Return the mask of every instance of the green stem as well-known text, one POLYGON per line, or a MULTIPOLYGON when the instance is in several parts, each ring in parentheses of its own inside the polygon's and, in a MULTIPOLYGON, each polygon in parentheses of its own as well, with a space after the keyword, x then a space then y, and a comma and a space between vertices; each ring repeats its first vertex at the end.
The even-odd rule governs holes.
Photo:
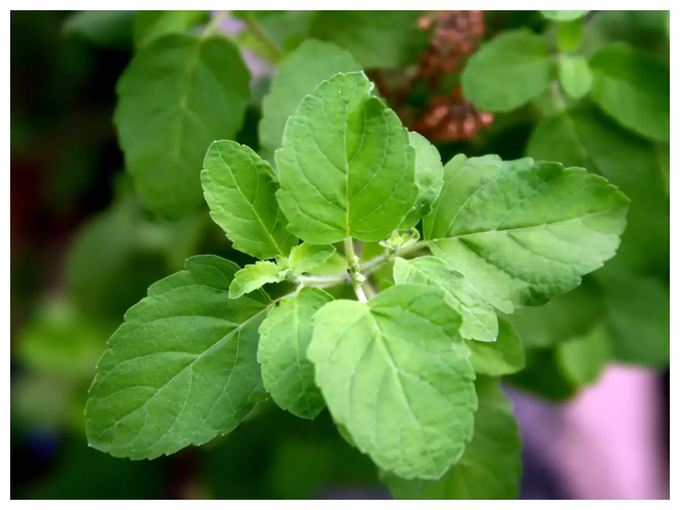
POLYGON ((260 41, 267 49, 273 63, 277 63, 284 56, 282 51, 278 47, 271 39, 268 34, 264 31, 258 21, 250 15, 243 15, 241 18, 246 24, 248 28, 260 41))
POLYGON ((219 11, 209 22, 206 26, 201 37, 204 39, 215 33, 219 28, 219 23, 225 19, 227 15, 227 11, 219 11))

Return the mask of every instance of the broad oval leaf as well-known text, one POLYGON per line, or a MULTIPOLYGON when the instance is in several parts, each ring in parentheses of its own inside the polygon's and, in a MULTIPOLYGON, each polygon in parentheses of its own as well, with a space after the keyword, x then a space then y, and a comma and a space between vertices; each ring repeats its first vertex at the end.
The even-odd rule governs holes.
POLYGON ((594 101, 605 111, 625 127, 653 140, 668 142, 670 135, 670 73, 668 65, 661 60, 624 43, 616 43, 603 48, 590 58, 590 67, 593 73, 593 85, 592 96, 594 101))
POLYGON ((544 37, 533 33, 525 28, 506 32, 486 43, 468 61, 462 75, 462 85, 465 97, 472 101, 478 107, 485 110, 497 112, 513 110, 527 103, 538 96, 550 86, 553 65, 548 44, 544 37))
POLYGON ((475 414, 474 435, 460 461, 455 465, 440 479, 436 481, 413 480, 409 481, 401 479, 390 473, 386 473, 383 477, 395 498, 404 499, 514 499, 518 497, 522 474, 521 443, 518 425, 514 417, 511 404, 502 391, 498 380, 487 378, 479 378, 475 384, 480 406, 475 414))
POLYGON ((378 98, 371 95, 373 84, 361 73, 338 74, 320 84, 311 95, 306 96, 286 125, 282 147, 275 154, 281 188, 276 192, 279 203, 290 223, 289 230, 302 239, 315 244, 334 243, 351 236, 364 241, 374 241, 386 239, 401 223, 415 202, 419 190, 414 183, 415 167, 415 153, 409 142, 408 133, 392 110, 386 108, 378 98))
POLYGON ((313 324, 311 318, 324 305, 333 299, 329 294, 320 289, 309 287, 302 289, 298 295, 284 298, 272 308, 266 320, 260 325, 260 339, 257 357, 262 367, 262 376, 265 389, 269 392, 276 403, 282 408, 301 418, 315 418, 325 406, 324 400, 314 381, 314 367, 307 357, 307 349, 312 337, 313 324))
POLYGON ((97 373, 90 389, 86 412, 86 429, 90 445, 114 456, 135 459, 152 458, 172 453, 192 444, 199 445, 230 431, 252 410, 256 402, 264 398, 259 367, 256 358, 259 325, 264 320, 268 302, 258 293, 235 300, 228 299, 228 288, 239 266, 215 256, 197 256, 187 260, 186 269, 154 284, 149 290, 149 295, 126 313, 125 322, 112 336, 97 366, 97 373))
POLYGON ((170 34, 154 40, 137 53, 121 77, 117 85, 118 103, 115 114, 115 122, 128 171, 134 176, 136 189, 153 212, 168 219, 176 219, 196 210, 202 201, 199 175, 205 148, 216 139, 233 138, 241 127, 245 110, 250 96, 249 73, 237 48, 227 39, 217 36, 201 38, 186 34, 170 34))
POLYGON ((279 282, 284 279, 284 275, 281 275, 281 270, 275 263, 268 261, 257 261, 255 264, 247 265, 236 273, 229 287, 229 298, 236 299, 257 289, 259 289, 266 284, 279 282))
POLYGON ((433 254, 445 260, 449 266, 461 271, 487 302, 507 314, 522 305, 539 305, 578 286, 583 275, 593 271, 614 255, 625 227, 629 200, 602 177, 591 174, 581 168, 565 168, 559 163, 537 162, 530 158, 504 162, 496 155, 469 159, 459 154, 445 166, 445 185, 432 214, 424 219, 424 232, 433 254))
POLYGON ((230 140, 220 140, 211 144, 205 156, 204 169, 201 173, 201 180, 206 201, 209 205, 211 218, 224 230, 236 249, 260 259, 272 258, 278 255, 287 256, 298 240, 286 229, 287 221, 277 203, 275 196, 277 183, 271 166, 250 148, 230 140))
POLYGON ((394 266, 394 280, 396 284, 413 283, 431 285, 436 287, 443 291, 449 302, 461 315, 463 320, 459 333, 465 338, 470 338, 486 342, 495 342, 498 336, 498 321, 494 310, 470 283, 462 273, 447 266, 445 262, 435 257, 427 256, 407 261, 401 258, 396 258, 394 266))
POLYGON ((586 95, 591 90, 592 82, 592 75, 588 65, 587 61, 584 57, 575 55, 560 55, 559 60, 559 79, 562 87, 568 95, 575 99, 579 99, 586 95))
POLYGON ((278 67, 275 75, 272 79, 269 93, 264 99, 262 105, 262 117, 259 124, 259 136, 261 151, 266 158, 273 162, 274 151, 280 147, 287 119, 294 114, 302 99, 308 94, 312 94, 320 82, 340 72, 360 71, 361 67, 350 54, 333 44, 314 40, 307 40, 282 60, 278 67))
POLYGON ((599 324, 583 336, 573 338, 558 345, 556 349, 557 360, 564 371, 566 377, 571 379, 575 384, 581 387, 595 383, 609 362, 611 355, 610 338, 604 324, 599 324))
POLYGON ((389 287, 367 303, 343 300, 328 303, 314 315, 314 333, 307 355, 315 366, 316 381, 336 422, 345 427, 360 450, 370 455, 379 467, 393 472, 404 478, 437 479, 461 457, 473 431, 473 414, 477 405, 474 387, 474 372, 469 360, 469 350, 458 332, 461 322, 460 316, 446 301, 440 290, 415 283, 389 287))
POLYGON ((478 375, 499 376, 511 374, 520 371, 525 365, 525 357, 523 345, 509 322, 503 319, 499 319, 499 332, 497 340, 492 342, 467 341, 471 351, 471 362, 478 375))
POLYGON ((438 150, 424 137, 418 133, 409 132, 410 145, 415 149, 415 183, 419 189, 419 193, 413 208, 409 213, 399 229, 408 229, 414 227, 422 217, 430 213, 431 209, 441 190, 443 183, 443 167, 438 150))

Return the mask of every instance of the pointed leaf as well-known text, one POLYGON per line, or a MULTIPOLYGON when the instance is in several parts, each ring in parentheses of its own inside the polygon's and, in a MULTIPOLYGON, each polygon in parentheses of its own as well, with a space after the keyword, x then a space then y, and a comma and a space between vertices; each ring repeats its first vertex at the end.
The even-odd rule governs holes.
POLYGON ((508 321, 499 318, 499 330, 498 339, 494 342, 488 342, 468 341, 467 343, 471 351, 471 362, 477 374, 492 376, 502 376, 520 371, 525 365, 524 346, 508 321))
POLYGON ((306 243, 302 243, 292 249, 290 256, 290 264, 293 270, 294 274, 298 275, 310 272, 328 261, 337 249, 331 245, 313 245, 306 243))
POLYGON ((610 359, 610 340, 606 328, 603 324, 599 324, 586 334, 562 343, 557 346, 557 358, 567 377, 571 379, 575 384, 581 387, 589 385, 597 381, 610 359))
POLYGON ((270 92, 264 99, 262 105, 262 118, 259 125, 259 135, 261 151, 272 163, 274 151, 281 146, 285 124, 289 117, 294 114, 302 99, 308 94, 312 94, 319 83, 340 72, 360 71, 361 67, 350 54, 331 43, 312 40, 304 41, 297 49, 286 56, 278 66, 276 73, 271 82, 270 92))
POLYGON ((275 196, 277 185, 271 166, 248 147, 229 140, 220 140, 211 144, 206 154, 201 179, 206 201, 210 208, 210 216, 227 234, 234 244, 234 248, 260 259, 272 258, 276 255, 287 256, 297 240, 286 228, 287 222, 276 201, 275 196))
POLYGON ((301 418, 314 418, 325 406, 324 400, 314 382, 314 368, 306 354, 308 345, 311 341, 313 324, 310 319, 323 305, 332 300, 331 296, 322 290, 310 286, 302 289, 298 295, 284 298, 274 307, 260 327, 260 340, 258 352, 258 360, 262 366, 262 376, 265 389, 269 392, 276 403, 282 408, 301 418))
POLYGON ((583 275, 595 270, 614 255, 619 244, 619 237, 625 227, 629 200, 602 177, 590 174, 582 168, 563 168, 560 163, 536 162, 530 158, 506 162, 495 156, 468 159, 460 154, 446 165, 444 187, 432 214, 424 219, 424 237, 434 240, 429 244, 433 254, 445 260, 449 266, 462 272, 474 287, 487 301, 503 312, 509 313, 519 306, 541 304, 578 286, 583 275))
POLYGON ((581 56, 567 55, 560 55, 559 60, 559 78, 561 86, 572 98, 577 99, 581 98, 590 92, 592 84, 592 75, 585 58, 581 56))
POLYGON ((625 43, 616 43, 603 48, 590 58, 590 67, 593 73, 593 100, 605 111, 625 127, 653 140, 668 142, 670 134, 670 71, 667 63, 625 43))
POLYGON ((510 111, 522 106, 538 96, 549 87, 552 76, 552 61, 548 44, 545 38, 526 29, 520 29, 506 32, 484 44, 468 61, 462 75, 462 84, 465 97, 473 102, 479 108, 490 111, 510 111))
POLYGON ((400 227, 402 230, 414 227, 422 217, 430 213, 431 209, 441 190, 443 183, 443 167, 438 150, 428 140, 418 133, 409 132, 410 145, 415 149, 415 182, 419 190, 419 194, 413 207, 400 227))
POLYGON ((186 269, 158 282, 149 289, 149 295, 126 313, 125 322, 113 335, 99 363, 86 408, 86 426, 89 443, 94 447, 117 457, 128 457, 132 459, 152 458, 173 453, 192 444, 199 445, 230 431, 252 410, 256 402, 264 397, 257 359, 258 329, 267 308, 257 294, 234 300, 228 298, 228 288, 239 266, 215 256, 197 256, 187 260, 186 269))
POLYGON ((153 212, 169 219, 176 219, 196 210, 202 201, 199 176, 205 148, 215 139, 233 138, 241 127, 245 110, 250 97, 249 73, 237 48, 225 38, 216 36, 201 38, 186 34, 170 34, 154 40, 135 55, 117 84, 118 103, 115 115, 115 121, 127 168, 134 177, 136 189, 153 212))
POLYGON ((286 279, 280 275, 281 270, 275 263, 268 261, 258 261, 252 265, 247 265, 236 273, 229 287, 229 298, 236 299, 257 289, 259 289, 266 284, 279 282, 286 279))
POLYGON ((475 414, 475 426, 474 435, 459 463, 451 468, 440 480, 434 481, 414 480, 408 481, 400 479, 389 472, 384 475, 384 479, 395 498, 404 499, 514 499, 518 497, 522 473, 521 450, 521 442, 517 423, 514 417, 511 405, 496 380, 488 378, 477 379, 476 388, 479 401, 479 408, 475 414))
POLYGON ((414 183, 415 163, 414 149, 409 145, 408 133, 392 110, 387 109, 378 98, 371 96, 373 86, 362 72, 336 75, 318 86, 312 94, 305 97, 294 115, 287 121, 282 147, 276 153, 276 161, 281 187, 277 192, 279 204, 290 222, 289 230, 306 241, 316 244, 334 243, 351 236, 364 241, 375 241, 387 238, 401 223, 415 202, 418 192, 414 183))
POLYGON ((472 434, 474 413, 477 404, 474 389, 474 372, 468 359, 470 351, 458 333, 461 319, 458 313, 448 305, 441 291, 425 285, 405 284, 388 288, 367 303, 339 300, 326 304, 313 318, 315 326, 307 357, 315 364, 316 381, 336 422, 345 427, 360 450, 370 455, 379 467, 396 473, 405 478, 437 479, 460 458, 472 434))
POLYGON ((134 36, 135 46, 139 48, 147 44, 161 36, 172 33, 188 31, 192 26, 209 21, 209 15, 208 11, 137 11, 135 15, 134 26, 134 36))
POLYGON ((444 292, 451 306, 461 314, 463 321, 460 332, 463 338, 470 338, 487 342, 494 342, 498 335, 498 321, 494 310, 459 271, 449 268, 445 262, 435 257, 421 257, 408 261, 401 258, 396 259, 394 267, 394 279, 396 284, 415 283, 435 286, 444 292))

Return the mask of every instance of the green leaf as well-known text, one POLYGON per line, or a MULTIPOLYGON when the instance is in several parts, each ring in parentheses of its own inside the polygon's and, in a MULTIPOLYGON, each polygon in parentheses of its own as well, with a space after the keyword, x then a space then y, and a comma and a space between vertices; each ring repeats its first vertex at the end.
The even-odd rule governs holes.
POLYGON ((228 298, 228 288, 239 266, 215 256, 197 256, 187 260, 186 269, 154 284, 149 290, 149 295, 126 313, 125 322, 114 334, 97 366, 97 374, 90 389, 86 412, 86 429, 90 445, 114 456, 134 459, 151 458, 173 453, 191 444, 199 445, 230 431, 252 410, 256 402, 263 398, 260 368, 256 358, 259 325, 265 317, 267 302, 260 293, 234 300, 228 298))
POLYGON ((258 261, 253 265, 247 265, 236 273, 229 287, 229 298, 236 299, 255 290, 260 288, 266 284, 279 282, 285 279, 285 275, 281 275, 281 270, 275 263, 268 261, 258 261))
POLYGON ((336 251, 335 247, 331 245, 314 245, 306 243, 302 243, 291 250, 290 259, 290 264, 294 274, 299 275, 310 272, 326 263, 336 251))
POLYGON ((208 21, 209 15, 208 11, 137 11, 134 22, 134 36, 135 46, 139 48, 147 44, 158 37, 171 33, 184 32, 195 25, 204 23, 208 21))
POLYGON ((524 348, 519 338, 508 321, 499 318, 499 330, 498 339, 494 342, 467 341, 471 351, 471 362, 477 374, 492 376, 501 376, 517 372, 525 366, 525 361, 524 348))
POLYGON ((414 183, 415 167, 414 149, 409 145, 408 133, 392 110, 386 108, 378 98, 371 96, 373 85, 362 72, 336 75, 320 84, 312 94, 305 97, 294 114, 287 122, 282 147, 276 153, 276 162, 281 186, 277 193, 279 204, 290 222, 289 230, 305 241, 316 244, 334 243, 351 236, 364 241, 375 241, 387 238, 401 223, 415 202, 419 190, 414 183))
POLYGON ((276 403, 282 408, 301 418, 315 418, 325 406, 324 400, 314 382, 314 367, 307 358, 306 351, 312 339, 312 316, 324 305, 333 299, 329 294, 317 288, 306 287, 296 296, 291 296, 283 299, 274 307, 260 327, 260 340, 258 352, 258 360, 262 366, 262 376, 265 389, 269 392, 276 403))
POLYGON ((586 276, 580 286, 569 292, 553 299, 547 304, 537 307, 522 307, 506 317, 517 332, 525 347, 545 347, 570 340, 576 337, 584 336, 596 326, 606 314, 604 298, 602 288, 592 276, 586 276))
POLYGON ((669 264, 670 225, 669 204, 666 184, 657 150, 653 144, 629 132, 592 106, 585 105, 545 119, 537 127, 532 134, 527 147, 527 155, 539 159, 560 161, 569 166, 583 166, 604 176, 631 199, 630 211, 627 217, 628 226, 622 237, 622 243, 616 258, 610 263, 623 263, 634 272, 667 272, 669 264))
POLYGON ((201 38, 185 34, 169 34, 154 40, 137 53, 121 77, 117 87, 118 103, 115 115, 115 121, 127 169, 134 177, 136 189, 153 212, 168 219, 176 219, 196 210, 202 201, 199 174, 205 149, 213 140, 234 137, 242 125, 245 110, 250 96, 249 73, 237 48, 227 39, 217 36, 201 38))
POLYGON ((601 282, 607 291, 606 295, 608 332, 612 342, 612 357, 622 361, 642 365, 668 367, 670 360, 670 293, 668 283, 660 281, 656 278, 630 275, 620 271, 607 271, 599 274, 601 282))
POLYGON ((585 58, 581 56, 564 55, 560 55, 559 60, 559 77, 560 83, 565 92, 575 99, 579 99, 589 93, 592 85, 592 75, 585 58))
POLYGON ((586 15, 590 11, 586 10, 579 10, 553 11, 545 10, 540 12, 548 19, 554 21, 568 21, 578 19, 586 15))
POLYGON ((63 29, 66 34, 74 33, 100 46, 127 49, 132 46, 133 21, 135 16, 135 11, 81 11, 72 15, 64 22, 63 29))
POLYGON ((409 132, 410 145, 415 149, 415 183, 418 187, 419 193, 413 208, 409 213, 399 229, 406 229, 414 227, 422 217, 430 213, 431 209, 441 190, 443 183, 443 167, 438 150, 428 140, 418 133, 409 132))
POLYGON ((460 459, 473 431, 473 414, 477 405, 474 387, 474 372, 468 358, 470 352, 458 332, 461 321, 459 314, 447 304, 441 292, 429 286, 405 283, 388 288, 367 303, 345 300, 330 302, 314 315, 314 333, 307 355, 315 366, 316 381, 336 422, 346 427, 357 447, 371 457, 378 466, 407 479, 413 478, 438 479, 449 467, 460 459))
POLYGON ((280 148, 287 119, 294 114, 301 101, 307 94, 311 94, 320 82, 340 72, 360 71, 361 67, 349 53, 332 44, 313 40, 307 40, 282 60, 271 82, 270 92, 264 99, 262 105, 262 116, 259 126, 260 151, 272 162, 275 149, 280 148))
POLYGON ((287 256, 298 240, 286 229, 287 221, 277 204, 275 194, 277 187, 276 179, 270 165, 248 147, 229 140, 212 142, 206 154, 201 179, 206 201, 210 208, 210 214, 213 219, 227 234, 234 244, 234 248, 260 259, 272 258, 276 255, 287 256))
POLYGON ((557 346, 557 354, 558 362, 562 367, 567 377, 580 387, 595 383, 610 359, 610 342, 606 327, 600 324, 584 335, 562 343, 557 346))
POLYGON ((419 29, 418 20, 422 13, 418 11, 319 11, 312 20, 311 33, 315 38, 331 41, 351 52, 358 61, 366 68, 386 68, 401 67, 414 63, 422 51, 426 50, 429 37, 427 32, 419 29))
POLYGON ((583 39, 583 22, 580 18, 574 20, 559 22, 557 29, 557 48, 561 54, 576 52, 580 46, 583 39))
POLYGON ((531 157, 504 163, 497 155, 468 159, 460 154, 445 166, 444 187, 431 215, 424 219, 424 232, 433 254, 445 260, 449 266, 462 272, 474 288, 491 304, 503 312, 509 313, 519 306, 541 304, 578 286, 582 275, 595 270, 615 254, 625 222, 629 200, 602 177, 590 174, 582 168, 564 168, 560 163, 536 162, 531 157))
POLYGON ((534 34, 525 28, 506 32, 486 43, 468 60, 462 75, 462 84, 465 97, 473 102, 480 109, 498 112, 513 110, 527 103, 540 95, 550 86, 553 65, 547 41, 541 36, 534 34))
POLYGON ((504 380, 521 389, 548 401, 561 402, 573 398, 580 388, 571 375, 567 375, 559 360, 556 347, 550 348, 530 348, 525 351, 526 359, 526 367, 517 373, 506 376, 504 380))
POLYGON ((463 338, 470 338, 487 342, 494 342, 498 336, 498 321, 494 310, 459 271, 450 268, 441 260, 435 257, 427 256, 407 261, 401 258, 395 259, 394 272, 394 280, 396 284, 413 283, 430 285, 442 290, 450 305, 460 313, 463 319, 460 333, 463 338))
POLYGON ((590 60, 590 67, 593 73, 593 85, 592 96, 594 101, 607 113, 625 127, 651 139, 663 142, 669 141, 670 133, 670 73, 668 65, 660 59, 650 56, 646 52, 623 43, 616 43, 605 47, 593 55, 590 60))
POLYGON ((408 481, 400 479, 388 472, 384 478, 394 497, 400 499, 514 499, 518 497, 522 473, 521 446, 518 425, 514 417, 511 405, 501 389, 497 379, 480 378, 475 385, 479 401, 479 408, 475 414, 475 424, 474 435, 461 460, 437 481, 412 480, 408 481))

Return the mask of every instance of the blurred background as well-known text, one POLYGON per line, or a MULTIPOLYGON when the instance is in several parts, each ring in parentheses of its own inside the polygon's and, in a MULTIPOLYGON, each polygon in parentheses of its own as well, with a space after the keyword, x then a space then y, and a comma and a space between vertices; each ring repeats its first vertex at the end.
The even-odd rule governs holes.
MULTIPOLYGON (((206 208, 177 223, 158 222, 144 207, 127 176, 112 121, 116 82, 133 55, 134 11, 47 12, 11 12, 11 498, 89 499, 168 498, 390 498, 369 459, 347 445, 337 432, 327 411, 311 423, 266 405, 243 426, 201 448, 190 447, 169 458, 137 462, 113 458, 86 446, 83 411, 95 364, 127 308, 143 297, 149 284, 182 268, 185 259, 192 254, 214 253, 244 264, 250 258, 232 249, 223 232, 209 220, 206 208)), ((583 336, 584 332, 568 333, 583 306, 607 319, 609 334, 620 334, 622 347, 585 375, 571 371, 568 356, 581 356, 578 342, 567 353, 537 343, 531 346, 528 369, 507 381, 507 392, 514 404, 526 451, 521 498, 663 498, 668 496, 668 232, 654 246, 656 257, 644 277, 616 281, 618 301, 613 304, 602 279, 584 278, 583 290, 541 309, 543 322, 530 312, 516 319, 515 328, 536 335, 583 336)), ((521 158, 540 119, 541 101, 510 115, 477 114, 474 127, 464 123, 471 107, 455 85, 445 97, 413 87, 407 97, 390 86, 390 73, 368 71, 402 119, 436 143, 445 162, 459 152, 471 156, 495 152, 505 159, 521 158), (447 106, 445 123, 436 115, 441 104, 447 106)), ((668 12, 599 12, 589 14, 585 52, 592 52, 606 42, 624 41, 669 62, 668 12)), ((471 35, 470 51, 502 29, 523 26, 542 33, 548 25, 535 11, 468 14, 475 11, 457 11, 471 35)), ((256 149, 260 104, 272 71, 242 33, 239 39, 254 75, 253 98, 238 140, 256 149)), ((662 185, 646 192, 657 207, 646 219, 668 225, 669 144, 654 144, 655 174, 662 185)), ((632 188, 649 181, 638 164, 617 185, 632 188)), ((417 67, 427 78, 427 59, 437 45, 423 38, 417 67)), ((306 27, 308 13, 279 13, 287 26, 306 27)), ((238 36, 239 20, 226 18, 222 28, 238 36)), ((643 234, 629 244, 647 242, 643 234)))

